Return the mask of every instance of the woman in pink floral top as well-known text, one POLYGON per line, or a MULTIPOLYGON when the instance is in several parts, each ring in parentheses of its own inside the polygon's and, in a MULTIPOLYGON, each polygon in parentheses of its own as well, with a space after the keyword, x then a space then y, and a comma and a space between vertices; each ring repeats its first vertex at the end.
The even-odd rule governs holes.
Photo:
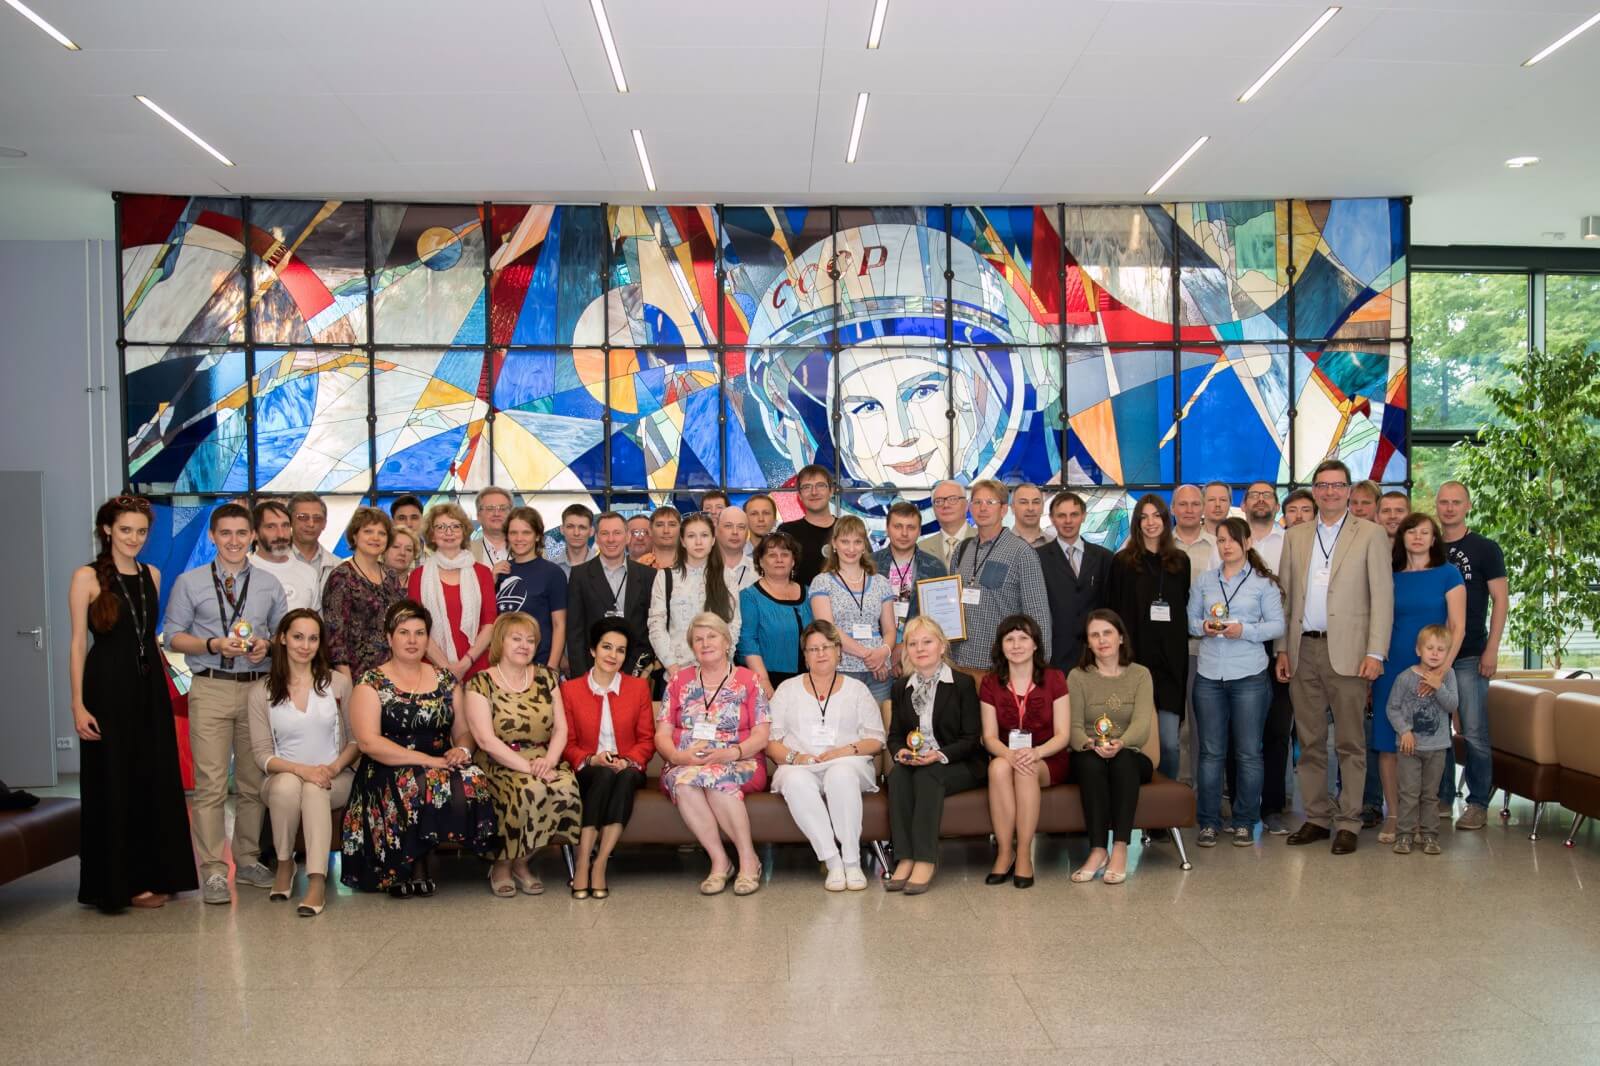
POLYGON ((709 611, 692 619, 687 638, 697 664, 679 671, 669 681, 656 728, 656 746, 667 766, 661 776, 662 788, 675 803, 685 823, 712 859, 711 873, 700 885, 701 894, 720 894, 735 873, 722 844, 723 833, 734 842, 738 855, 738 875, 734 880, 735 895, 750 895, 760 888, 761 865, 754 849, 743 794, 765 790, 767 777, 764 753, 771 732, 768 703, 753 672, 731 664, 733 641, 726 622, 709 611))

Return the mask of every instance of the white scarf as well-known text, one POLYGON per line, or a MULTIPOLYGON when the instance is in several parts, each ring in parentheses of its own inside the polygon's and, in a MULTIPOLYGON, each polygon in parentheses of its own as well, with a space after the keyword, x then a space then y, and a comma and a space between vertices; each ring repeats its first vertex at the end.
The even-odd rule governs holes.
POLYGON ((423 564, 420 584, 423 606, 427 608, 433 619, 430 636, 447 655, 453 656, 455 644, 451 634, 440 574, 440 570, 465 571, 460 574, 461 630, 470 645, 478 635, 481 607, 480 590, 474 569, 476 561, 470 552, 463 550, 450 560, 437 553, 429 555, 423 564))

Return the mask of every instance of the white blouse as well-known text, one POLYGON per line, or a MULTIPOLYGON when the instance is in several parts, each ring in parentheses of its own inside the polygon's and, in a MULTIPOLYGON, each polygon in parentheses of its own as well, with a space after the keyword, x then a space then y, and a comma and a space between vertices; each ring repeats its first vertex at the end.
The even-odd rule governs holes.
POLYGON ((270 706, 269 715, 275 756, 287 761, 310 765, 326 765, 334 762, 340 754, 339 736, 340 720, 338 705, 331 689, 320 695, 312 688, 306 710, 302 712, 288 699, 270 706))
MULTIPOLYGON (((665 570, 657 571, 654 579, 648 616, 648 631, 652 648, 660 662, 666 665, 692 663, 696 660, 687 642, 689 626, 693 618, 705 610, 705 572, 703 566, 672 572, 672 588, 669 626, 665 570)), ((728 622, 734 649, 737 645, 740 627, 738 594, 735 590, 731 595, 733 616, 728 622)))
POLYGON ((864 740, 886 741, 886 733, 879 705, 862 681, 839 674, 839 683, 831 697, 826 699, 826 711, 806 685, 806 674, 785 681, 777 687, 770 702, 772 739, 800 754, 818 755, 830 749, 864 740))

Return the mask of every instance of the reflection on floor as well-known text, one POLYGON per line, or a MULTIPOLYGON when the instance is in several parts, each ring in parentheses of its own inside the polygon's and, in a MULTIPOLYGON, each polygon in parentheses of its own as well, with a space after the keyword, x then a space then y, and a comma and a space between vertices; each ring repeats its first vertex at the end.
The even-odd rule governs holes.
POLYGON ((484 865, 471 857, 442 857, 434 899, 401 901, 340 891, 316 920, 244 887, 232 907, 204 906, 192 895, 158 910, 107 918, 75 904, 76 861, 0 887, 1 1063, 345 1062, 706 1062, 1349 1063, 1581 1063, 1600 1059, 1600 832, 1586 827, 1573 850, 1561 847, 1570 815, 1547 816, 1539 842, 1526 839, 1532 806, 1516 804, 1509 824, 1493 817, 1486 832, 1443 833, 1443 856, 1394 856, 1367 831, 1355 856, 1333 858, 1324 845, 1290 850, 1276 837, 1249 849, 1189 847, 1195 870, 1180 873, 1170 843, 1138 847, 1126 885, 1071 885, 1065 876, 1085 847, 1070 837, 1041 841, 1034 888, 986 887, 987 845, 949 845, 933 891, 915 899, 881 892, 827 894, 807 852, 785 847, 765 854, 769 882, 752 898, 697 896, 704 857, 667 848, 625 852, 613 861, 609 901, 571 901, 557 852, 542 858, 546 895, 502 900, 488 894, 484 865))

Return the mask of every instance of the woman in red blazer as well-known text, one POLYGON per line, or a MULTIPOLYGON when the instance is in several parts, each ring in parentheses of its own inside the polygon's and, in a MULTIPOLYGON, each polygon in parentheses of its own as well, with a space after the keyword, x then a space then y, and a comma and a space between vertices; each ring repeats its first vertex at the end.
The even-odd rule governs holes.
POLYGON ((623 618, 610 616, 595 621, 587 635, 593 659, 592 670, 561 685, 561 694, 568 727, 564 759, 575 769, 582 799, 582 822, 571 895, 576 899, 605 899, 610 894, 605 882, 606 863, 632 813, 635 792, 645 784, 645 768, 654 751, 654 726, 648 681, 621 672, 628 655, 629 627, 623 618))

